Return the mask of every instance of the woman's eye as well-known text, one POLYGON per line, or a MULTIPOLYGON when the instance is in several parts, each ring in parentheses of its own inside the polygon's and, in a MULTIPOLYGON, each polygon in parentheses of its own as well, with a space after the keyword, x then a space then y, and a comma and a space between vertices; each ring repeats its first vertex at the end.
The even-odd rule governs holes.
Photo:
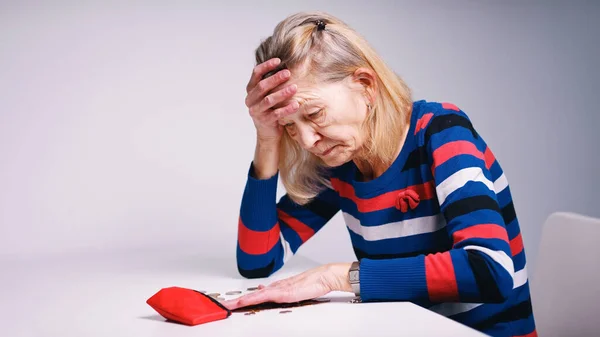
POLYGON ((323 111, 322 109, 320 110, 319 110, 315 112, 308 115, 311 119, 317 118, 321 116, 323 111))

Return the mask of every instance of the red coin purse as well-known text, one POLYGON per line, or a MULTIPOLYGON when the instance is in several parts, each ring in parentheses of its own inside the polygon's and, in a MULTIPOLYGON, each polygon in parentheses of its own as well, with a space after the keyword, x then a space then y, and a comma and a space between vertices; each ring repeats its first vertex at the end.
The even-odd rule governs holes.
POLYGON ((232 312, 216 300, 196 290, 178 287, 169 287, 160 290, 145 302, 162 316, 169 320, 192 326, 228 318, 232 312))

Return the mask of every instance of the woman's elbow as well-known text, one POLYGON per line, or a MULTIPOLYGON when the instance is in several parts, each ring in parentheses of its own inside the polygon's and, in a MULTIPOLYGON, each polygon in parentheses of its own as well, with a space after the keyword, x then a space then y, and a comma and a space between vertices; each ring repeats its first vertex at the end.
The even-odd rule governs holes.
MULTIPOLYGON (((487 303, 502 303, 509 299, 513 293, 514 281, 514 269, 512 261, 509 257, 500 258, 496 256, 493 257, 484 252, 468 250, 469 261, 478 286, 482 302, 487 303)), ((492 254, 497 252, 488 252, 492 254)))
POLYGON ((274 260, 265 267, 251 268, 248 269, 241 265, 238 260, 237 267, 238 271, 241 276, 248 279, 252 279, 265 278, 271 276, 275 270, 274 269, 274 260))
POLYGON ((510 298, 513 293, 514 279, 514 272, 510 272, 502 268, 497 274, 495 281, 495 285, 498 290, 497 295, 492 298, 492 303, 502 303, 506 301, 510 298))

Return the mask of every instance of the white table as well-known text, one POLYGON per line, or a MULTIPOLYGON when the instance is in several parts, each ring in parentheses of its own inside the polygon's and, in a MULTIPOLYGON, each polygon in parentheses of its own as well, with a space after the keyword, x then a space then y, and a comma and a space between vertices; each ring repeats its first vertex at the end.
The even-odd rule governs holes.
POLYGON ((42 260, 0 260, 0 335, 13 337, 28 336, 36 337, 131 336, 255 336, 268 337, 322 335, 351 337, 372 334, 380 336, 484 336, 474 330, 410 303, 348 303, 352 296, 345 293, 331 293, 332 302, 290 309, 292 313, 280 314, 278 309, 258 312, 254 315, 235 313, 227 319, 191 327, 166 321, 144 302, 162 287, 178 286, 223 293, 232 290, 244 290, 261 282, 268 282, 292 275, 317 265, 314 261, 296 255, 285 268, 268 280, 246 280, 237 274, 233 258, 212 258, 192 254, 155 252, 96 257, 88 256, 49 258, 42 260))

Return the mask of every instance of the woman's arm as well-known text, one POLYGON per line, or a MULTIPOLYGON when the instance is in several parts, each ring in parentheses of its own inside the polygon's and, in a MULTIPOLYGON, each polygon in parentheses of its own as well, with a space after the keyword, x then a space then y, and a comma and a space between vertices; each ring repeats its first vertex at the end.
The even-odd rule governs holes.
POLYGON ((491 164, 487 145, 474 129, 467 116, 461 111, 450 105, 432 114, 431 118, 421 131, 420 142, 429 159, 437 196, 446 224, 447 232, 453 243, 452 250, 440 253, 388 260, 376 260, 362 259, 360 266, 361 297, 363 301, 376 300, 401 300, 443 302, 475 302, 492 303, 503 302, 513 289, 514 269, 507 231, 489 169, 491 164))
POLYGON ((256 172, 256 166, 252 163, 249 170, 246 184, 241 203, 238 225, 238 235, 236 255, 238 269, 241 275, 247 278, 260 278, 269 276, 281 268, 284 264, 299 248, 303 244, 315 234, 339 211, 339 204, 338 195, 333 190, 327 189, 306 205, 299 205, 292 201, 287 194, 276 203, 277 184, 278 178, 277 170, 271 177, 259 176, 256 172))
POLYGON ((284 102, 293 96, 297 88, 295 84, 289 85, 272 93, 277 86, 287 82, 291 75, 290 71, 285 69, 265 78, 265 74, 274 71, 281 61, 276 58, 259 64, 254 68, 247 87, 247 96, 245 101, 257 131, 257 140, 254 159, 250 168, 242 200, 238 222, 237 264, 240 274, 248 278, 266 277, 277 271, 298 248, 318 231, 338 210, 337 195, 329 190, 324 191, 312 203, 302 206, 296 205, 286 195, 276 204, 279 155, 279 146, 284 128, 279 124, 278 119, 296 111, 299 105, 295 100, 279 108, 273 108, 278 104, 284 102))

